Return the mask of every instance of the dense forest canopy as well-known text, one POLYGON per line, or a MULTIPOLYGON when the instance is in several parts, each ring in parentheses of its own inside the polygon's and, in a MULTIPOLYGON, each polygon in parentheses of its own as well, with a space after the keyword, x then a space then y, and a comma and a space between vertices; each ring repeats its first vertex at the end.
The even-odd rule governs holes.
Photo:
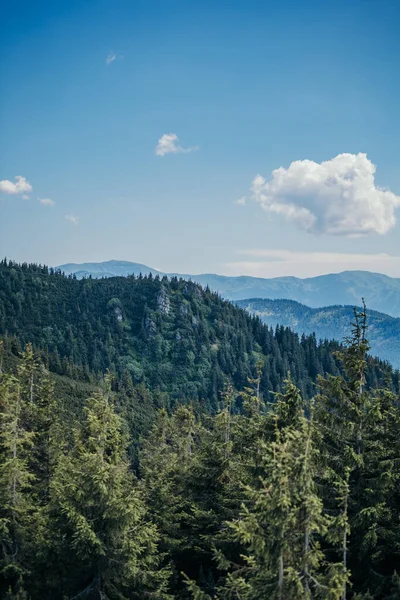
MULTIPOLYGON (((285 327, 269 328, 256 318, 195 283, 175 278, 139 277, 77 280, 37 265, 19 265, 5 260, 0 263, 0 335, 15 336, 20 344, 32 343, 35 349, 43 351, 50 370, 56 373, 89 382, 91 373, 101 375, 108 369, 134 384, 142 383, 151 389, 167 394, 171 402, 200 401, 203 410, 217 410, 221 392, 229 380, 238 391, 246 385, 247 379, 255 376, 256 363, 262 358, 261 388, 265 394, 280 390, 288 372, 305 397, 310 398, 315 392, 316 375, 338 374, 342 366, 333 353, 340 348, 337 342, 317 341, 313 335, 300 337, 285 327)), ((370 386, 391 377, 396 390, 398 379, 383 362, 371 359, 368 364, 367 381, 370 386)))
POLYGON ((143 600, 265 600, 399 600, 400 579, 397 573, 400 557, 400 431, 399 376, 387 364, 368 356, 366 309, 355 313, 350 338, 343 345, 298 335, 280 326, 274 331, 239 308, 191 282, 148 277, 77 280, 36 265, 19 265, 5 261, 0 264, 0 461, 0 596, 12 600, 143 600))
POLYGON ((260 388, 262 363, 256 364, 256 376, 240 391, 241 411, 234 410, 237 399, 232 387, 227 385, 216 415, 197 414, 191 406, 178 406, 171 412, 161 409, 148 435, 140 440, 139 459, 134 470, 129 457, 129 428, 122 410, 124 399, 117 403, 109 373, 81 405, 79 419, 65 419, 65 408, 55 392, 54 379, 28 344, 19 357, 0 346, 0 596, 12 600, 133 599, 174 600, 312 600, 399 600, 400 578, 396 572, 400 559, 400 409, 398 395, 383 387, 370 388, 366 384, 368 342, 365 337, 365 313, 356 316, 352 338, 339 356, 344 374, 318 378, 318 392, 311 401, 304 398, 289 376, 271 404, 260 388))

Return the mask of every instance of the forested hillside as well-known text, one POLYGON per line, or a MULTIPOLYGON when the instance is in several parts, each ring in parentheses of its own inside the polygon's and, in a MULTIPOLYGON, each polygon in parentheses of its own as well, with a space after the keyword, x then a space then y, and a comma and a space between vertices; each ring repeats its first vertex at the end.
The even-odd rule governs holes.
MULTIPOLYGON (((315 333, 317 339, 335 339, 339 341, 350 335, 353 312, 353 306, 328 306, 320 308, 312 308, 291 300, 271 300, 254 298, 254 299, 236 301, 237 305, 247 310, 252 314, 259 316, 262 321, 269 326, 274 328, 278 325, 285 326, 298 333, 308 335, 315 333)), ((400 318, 395 318, 379 312, 368 310, 368 331, 371 353, 390 362, 396 369, 400 368, 400 318)))
POLYGON ((340 352, 343 375, 319 377, 315 398, 306 400, 289 377, 272 404, 260 389, 261 361, 239 396, 227 384, 216 415, 199 414, 190 406, 177 406, 173 411, 160 410, 149 434, 141 441, 135 470, 127 452, 133 441, 129 437, 123 392, 116 398, 110 373, 89 391, 85 402, 76 406, 76 419, 65 418, 65 407, 56 391, 54 378, 28 345, 18 356, 0 344, 0 597, 9 600, 147 600, 399 600, 400 592, 399 562, 400 515, 400 417, 399 396, 386 387, 369 388, 366 384, 368 342, 365 337, 365 313, 357 314, 349 345, 340 352))
MULTIPOLYGON (((80 280, 49 271, 46 267, 13 264, 3 261, 0 265, 0 335, 14 336, 22 348, 27 342, 42 351, 51 371, 78 380, 93 382, 93 374, 100 376, 109 369, 118 375, 118 380, 130 385, 142 384, 167 397, 166 403, 199 401, 203 410, 216 410, 220 399, 220 393, 228 381, 241 390, 249 378, 254 377, 257 362, 262 359, 261 389, 267 393, 280 390, 288 371, 305 397, 310 397, 315 391, 314 383, 318 374, 339 374, 340 364, 333 352, 339 348, 336 342, 317 343, 314 336, 300 337, 283 326, 273 331, 256 318, 195 283, 173 278, 136 277, 80 280)), ((370 359, 367 377, 370 386, 387 379, 387 365, 370 359)), ((398 378, 391 373, 394 387, 398 385, 398 378)))
POLYGON ((126 261, 112 260, 100 263, 89 263, 60 265, 59 269, 68 274, 74 274, 78 277, 108 277, 146 274, 176 276, 199 283, 218 293, 223 297, 230 300, 240 300, 249 298, 290 299, 312 307, 321 307, 334 304, 349 305, 357 305, 363 296, 366 300, 369 308, 400 318, 400 279, 377 273, 366 271, 346 271, 339 273, 333 273, 307 278, 301 278, 290 276, 266 278, 247 276, 225 276, 214 274, 188 274, 164 273, 145 265, 126 261))

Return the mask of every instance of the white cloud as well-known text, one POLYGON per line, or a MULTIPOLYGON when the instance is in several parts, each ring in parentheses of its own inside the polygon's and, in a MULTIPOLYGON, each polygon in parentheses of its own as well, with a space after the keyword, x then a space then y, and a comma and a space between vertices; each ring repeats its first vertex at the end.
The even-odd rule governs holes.
POLYGON ((76 226, 79 224, 79 217, 73 214, 67 214, 66 216, 65 214, 65 219, 71 223, 76 226))
POLYGON ((293 161, 288 168, 281 167, 272 172, 272 178, 268 181, 260 175, 256 176, 252 184, 253 197, 266 211, 283 215, 287 218, 296 222, 299 227, 311 233, 322 233, 330 235, 359 236, 373 233, 384 234, 394 227, 396 220, 395 211, 400 205, 400 197, 388 190, 377 187, 374 180, 376 168, 364 153, 354 154, 341 154, 330 160, 320 163, 308 160, 293 161))
POLYGON ((109 65, 117 59, 117 54, 113 52, 110 52, 106 58, 106 62, 105 60, 107 66, 109 65))
POLYGON ((163 134, 159 140, 155 151, 157 156, 163 156, 167 154, 174 153, 188 153, 198 149, 198 147, 196 146, 185 148, 179 145, 179 139, 176 133, 167 133, 163 134))
POLYGON ((393 277, 399 277, 400 271, 400 256, 384 254, 367 254, 324 252, 296 252, 288 250, 274 250, 252 249, 238 252, 245 259, 224 264, 224 275, 250 275, 256 277, 277 277, 286 276, 311 277, 323 274, 351 270, 365 270, 383 273, 393 277))
POLYGON ((235 204, 242 206, 246 205, 247 201, 247 198, 244 196, 234 201, 235 204))
POLYGON ((8 180, 0 180, 0 193, 3 193, 13 195, 20 195, 28 193, 32 191, 32 187, 25 177, 19 176, 15 176, 15 182, 8 180))
POLYGON ((49 198, 39 198, 39 202, 40 202, 42 206, 54 206, 56 202, 49 198))

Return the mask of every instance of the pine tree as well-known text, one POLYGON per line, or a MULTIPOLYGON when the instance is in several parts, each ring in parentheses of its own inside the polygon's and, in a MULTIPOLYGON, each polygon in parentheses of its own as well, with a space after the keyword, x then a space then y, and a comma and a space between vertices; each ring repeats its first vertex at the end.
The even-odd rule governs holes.
MULTIPOLYGON (((395 544, 389 531, 393 526, 398 481, 395 464, 400 457, 398 440, 399 430, 399 415, 394 395, 387 391, 372 394, 366 385, 367 355, 369 347, 366 336, 367 328, 367 314, 364 302, 361 311, 356 311, 351 335, 346 341, 346 346, 339 356, 344 366, 344 376, 319 378, 320 393, 317 398, 317 421, 323 443, 322 450, 326 471, 324 503, 331 514, 335 514, 339 532, 333 538, 343 537, 342 563, 344 571, 351 569, 353 589, 362 593, 381 593, 388 588, 394 567, 395 544), (332 495, 332 485, 336 492, 336 501, 332 495)), ((338 554, 331 554, 331 560, 338 560, 338 554)), ((342 598, 346 600, 348 593, 345 587, 342 598)))
POLYGON ((165 410, 161 410, 158 421, 143 446, 140 455, 140 472, 143 479, 145 497, 151 519, 157 526, 160 532, 160 550, 167 555, 172 562, 177 589, 179 594, 180 573, 192 567, 193 560, 197 556, 193 549, 197 542, 193 535, 192 501, 190 487, 188 481, 190 469, 195 459, 200 438, 204 431, 201 425, 196 421, 193 411, 189 408, 180 406, 173 412, 172 416, 168 416, 165 410))
MULTIPOLYGON (((235 562, 219 549, 216 553, 219 569, 229 570, 224 583, 216 586, 220 599, 241 598, 245 600, 257 600, 267 594, 270 600, 289 600, 319 598, 340 600, 347 574, 341 564, 328 566, 320 544, 320 539, 328 536, 333 521, 324 512, 316 484, 319 468, 318 436, 315 432, 312 417, 306 418, 303 412, 303 402, 298 390, 289 379, 286 383, 285 392, 279 395, 271 413, 262 417, 266 425, 274 425, 268 441, 262 434, 258 440, 259 461, 256 475, 252 469, 251 483, 246 486, 240 517, 229 522, 232 538, 242 549, 242 560, 239 555, 235 562)), ((206 590, 191 580, 186 583, 194 598, 206 598, 206 590)))
POLYGON ((28 457, 34 441, 34 434, 26 430, 23 418, 24 410, 24 401, 21 394, 21 387, 17 378, 11 375, 2 375, 0 383, 0 591, 13 594, 17 597, 22 597, 24 590, 24 581, 29 572, 30 558, 30 553, 34 531, 35 511, 32 494, 32 486, 34 477, 28 466, 28 457))
POLYGON ((400 472, 398 468, 400 461, 400 410, 397 397, 388 390, 378 390, 371 395, 364 421, 363 450, 363 463, 361 473, 354 491, 352 529, 353 544, 357 551, 353 567, 353 576, 358 586, 377 594, 388 594, 392 583, 393 573, 400 560, 400 549, 398 543, 400 536, 400 525, 398 517, 400 504, 400 472))
POLYGON ((190 503, 189 517, 187 521, 189 529, 191 552, 191 566, 185 569, 185 576, 195 577, 202 589, 214 594, 219 579, 223 574, 214 560, 215 552, 222 553, 231 560, 236 561, 240 558, 240 544, 236 543, 229 529, 223 524, 239 517, 241 503, 245 498, 242 481, 246 476, 239 455, 235 454, 234 447, 238 445, 238 415, 233 413, 234 395, 233 389, 229 384, 223 395, 223 406, 214 418, 205 420, 206 426, 203 430, 186 478, 186 488, 190 503))
POLYGON ((35 478, 35 501, 42 505, 46 503, 48 499, 51 473, 51 464, 63 441, 62 435, 57 417, 58 411, 54 394, 54 384, 47 370, 35 354, 31 344, 27 344, 21 355, 21 359, 18 366, 17 373, 23 409, 22 414, 25 428, 34 435, 34 443, 29 454, 29 468, 35 478), (53 438, 57 435, 57 441, 53 438))
POLYGON ((97 393, 87 401, 85 409, 85 420, 76 434, 74 446, 70 452, 60 457, 51 485, 50 514, 56 543, 53 550, 58 557, 56 561, 58 570, 53 572, 51 585, 60 592, 81 597, 117 599, 130 598, 143 598, 168 599, 167 589, 168 571, 160 568, 157 553, 157 533, 155 527, 146 521, 146 512, 139 488, 130 470, 126 455, 127 441, 124 435, 121 420, 114 411, 110 394, 110 381, 107 377, 105 391, 97 393))
POLYGON ((318 541, 320 537, 326 536, 330 521, 323 513, 322 502, 317 493, 315 481, 315 459, 309 423, 303 418, 297 429, 285 430, 284 435, 277 430, 276 441, 264 446, 264 476, 261 480, 262 487, 248 490, 248 505, 243 507, 241 518, 232 527, 238 540, 248 549, 245 556, 246 562, 243 568, 232 571, 221 593, 222 597, 228 597, 235 590, 246 599, 260 598, 266 591, 270 600, 299 600, 322 597, 339 600, 347 573, 341 574, 337 566, 326 569, 325 560, 318 541))

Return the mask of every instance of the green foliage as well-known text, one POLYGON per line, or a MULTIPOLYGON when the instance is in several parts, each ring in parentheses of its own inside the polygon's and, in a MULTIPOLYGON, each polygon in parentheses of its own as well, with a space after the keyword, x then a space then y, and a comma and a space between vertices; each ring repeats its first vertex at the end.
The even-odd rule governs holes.
MULTIPOLYGON (((283 326, 273 331, 256 318, 193 282, 163 277, 118 277, 107 279, 74 279, 35 265, 19 265, 2 261, 0 265, 0 335, 16 336, 18 344, 32 343, 53 372, 79 381, 96 384, 96 373, 99 378, 108 369, 118 374, 118 379, 130 380, 133 385, 142 383, 151 390, 167 394, 169 406, 186 401, 196 402, 199 409, 215 412, 227 379, 238 390, 244 389, 248 380, 257 376, 256 365, 261 357, 263 362, 259 389, 265 398, 273 391, 280 391, 288 371, 305 397, 313 396, 315 375, 339 374, 340 366, 332 353, 339 348, 335 342, 317 342, 314 336, 301 338, 283 326)), ((383 382, 386 372, 386 366, 376 361, 369 366, 368 379, 383 382)))
POLYGON ((4 592, 8 589, 16 593, 20 593, 23 583, 23 579, 28 571, 27 563, 29 556, 29 542, 32 535, 32 529, 34 518, 34 504, 32 494, 32 484, 34 476, 28 467, 28 456, 33 444, 33 434, 27 430, 24 415, 26 411, 26 406, 21 396, 21 386, 19 380, 12 376, 3 376, 0 386, 0 401, 1 405, 0 422, 0 534, 1 551, 0 556, 0 571, 2 582, 1 588, 4 592))
POLYGON ((340 599, 347 573, 340 567, 331 563, 327 569, 325 557, 320 546, 320 540, 327 536, 332 524, 331 519, 324 514, 322 501, 318 495, 316 482, 319 456, 312 419, 308 420, 302 413, 302 403, 298 391, 289 379, 286 383, 285 391, 279 398, 268 421, 274 424, 272 439, 268 442, 260 439, 259 448, 261 456, 261 474, 246 487, 245 498, 239 517, 230 523, 234 539, 242 544, 246 551, 242 555, 242 565, 229 569, 230 563, 224 556, 218 555, 220 565, 228 568, 229 572, 223 585, 219 587, 220 598, 238 597, 249 600, 260 598, 267 592, 270 599, 301 599, 322 597, 340 599))
POLYGON ((396 374, 368 358, 366 310, 356 311, 351 335, 344 346, 317 345, 314 338, 299 339, 283 327, 273 332, 216 296, 187 282, 149 278, 79 282, 41 269, 2 263, 0 271, 7 288, 0 293, 2 327, 19 337, 6 336, 0 350, 0 597, 22 600, 124 599, 194 600, 382 600, 399 598, 400 530, 400 410, 396 374), (47 332, 49 346, 42 342, 43 317, 48 310, 60 334, 58 341, 47 332), (30 344, 21 350, 25 325, 40 350, 36 353, 30 344), (103 381, 93 370, 94 364, 113 368, 103 381), (319 373, 317 394, 311 399, 312 378, 319 373), (54 297, 64 307, 55 315, 54 297), (26 309, 30 320, 25 322, 19 307, 26 309))
MULTIPOLYGON (((275 328, 278 324, 289 328, 300 335, 311 335, 315 333, 316 339, 335 339, 339 341, 351 335, 351 322, 353 315, 353 305, 342 306, 342 304, 332 306, 333 296, 325 298, 326 306, 321 302, 313 303, 320 308, 313 308, 292 300, 271 300, 271 295, 245 300, 238 300, 235 304, 258 316, 267 326, 275 328)), ((391 363, 396 369, 400 369, 400 313, 393 309, 399 295, 397 293, 395 301, 386 300, 386 308, 389 314, 368 310, 369 331, 368 336, 371 348, 371 354, 391 363)), ((371 299, 371 288, 364 287, 368 290, 369 302, 371 299)), ((309 295, 309 302, 313 300, 309 295)))
MULTIPOLYGON (((115 413, 112 405, 109 380, 106 378, 106 389, 87 400, 85 408, 85 418, 77 434, 72 450, 59 458, 51 484, 49 508, 51 518, 56 525, 55 545, 53 549, 64 566, 63 580, 65 588, 71 596, 86 594, 89 598, 93 593, 111 599, 134 598, 166 598, 167 571, 158 569, 159 561, 156 551, 157 535, 155 527, 145 522, 145 509, 137 484, 130 470, 126 455, 127 440, 123 434, 121 420, 115 413)), ((55 583, 59 590, 59 580, 55 583)))

